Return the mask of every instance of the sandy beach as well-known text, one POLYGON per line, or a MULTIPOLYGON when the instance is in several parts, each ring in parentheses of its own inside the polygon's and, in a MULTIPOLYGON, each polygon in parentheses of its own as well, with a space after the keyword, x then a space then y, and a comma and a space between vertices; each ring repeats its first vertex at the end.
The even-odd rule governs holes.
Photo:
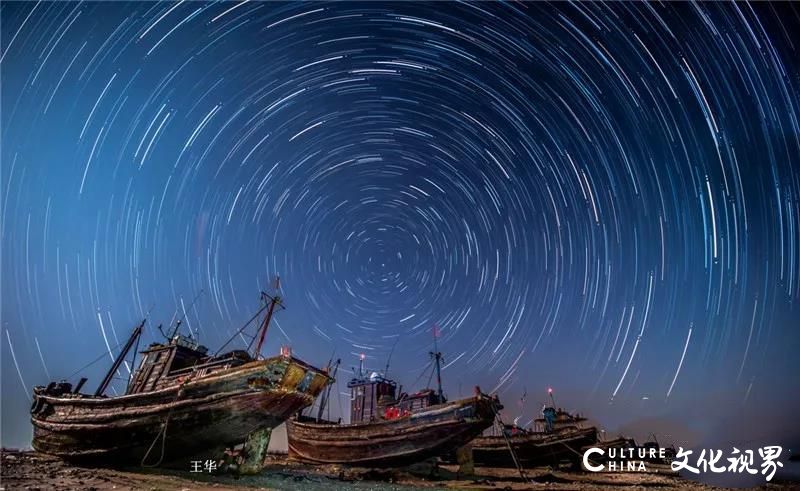
MULTIPOLYGON (((554 471, 546 468, 527 470, 525 482, 514 469, 475 468, 475 476, 466 477, 457 475, 455 466, 420 466, 414 469, 394 470, 375 470, 330 466, 316 467, 290 462, 276 456, 260 476, 235 476, 168 470, 112 469, 79 467, 67 464, 57 458, 28 451, 3 450, 1 489, 6 490, 238 490, 244 489, 312 490, 365 489, 380 491, 419 488, 433 489, 496 490, 550 489, 561 490, 601 490, 619 486, 629 490, 656 488, 660 490, 700 490, 723 489, 692 482, 669 473, 590 473, 558 470, 554 471)), ((797 489, 798 484, 774 482, 757 489, 797 489)))

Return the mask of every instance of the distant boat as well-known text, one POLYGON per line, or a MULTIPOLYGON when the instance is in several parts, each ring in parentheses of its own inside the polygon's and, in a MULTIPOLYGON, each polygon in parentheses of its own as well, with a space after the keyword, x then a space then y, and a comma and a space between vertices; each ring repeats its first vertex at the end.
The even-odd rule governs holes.
MULTIPOLYGON (((553 431, 558 431, 566 429, 583 428, 588 419, 580 414, 574 414, 559 408, 553 412, 554 416, 551 425, 553 431)), ((535 418, 533 430, 535 432, 544 433, 548 432, 548 419, 544 418, 535 418)), ((552 406, 550 409, 553 410, 552 406)))
POLYGON ((442 393, 439 372, 440 352, 432 353, 436 361, 438 391, 427 389, 412 395, 403 394, 397 395, 396 383, 374 372, 368 377, 360 376, 351 380, 348 386, 351 390, 351 424, 345 424, 321 420, 322 404, 317 418, 302 416, 287 421, 288 449, 290 458, 302 461, 321 464, 339 464, 368 467, 394 467, 407 465, 450 452, 464 445, 493 424, 497 410, 502 409, 498 400, 481 393, 477 386, 473 397, 448 402, 442 393))
POLYGON ((332 379, 324 372, 292 356, 289 350, 283 350, 280 356, 260 359, 260 350, 275 306, 280 306, 280 297, 262 294, 265 303, 251 321, 268 309, 258 333, 258 343, 254 351, 235 350, 219 355, 207 355, 207 348, 178 333, 179 323, 166 343, 152 343, 144 352, 140 367, 133 373, 125 395, 109 398, 104 393, 128 352, 141 335, 145 320, 136 328, 95 393, 91 395, 79 393, 86 379, 82 378, 74 390, 70 383, 64 381, 34 388, 31 415, 34 431, 32 444, 35 450, 67 459, 125 465, 152 466, 173 463, 187 469, 192 456, 205 459, 222 455, 226 447, 247 443, 258 472, 260 454, 265 453, 270 430, 304 407, 310 406, 316 397, 332 379))
POLYGON ((574 464, 579 462, 582 448, 596 444, 598 440, 598 429, 593 426, 585 426, 586 418, 578 414, 573 414, 561 409, 556 410, 552 389, 547 389, 552 404, 543 408, 542 412, 544 417, 535 419, 533 429, 520 428, 515 425, 503 425, 500 429, 500 434, 480 436, 471 442, 474 465, 501 467, 530 467, 551 465, 556 467, 563 461, 568 461, 574 464))
POLYGON ((670 464, 675 458, 677 454, 675 447, 673 445, 662 447, 657 438, 654 432, 650 434, 651 439, 638 446, 634 446, 638 449, 641 448, 650 456, 653 450, 658 456, 663 452, 665 458, 657 457, 648 457, 643 460, 653 463, 670 464))
POLYGON ((586 428, 568 428, 548 433, 525 431, 519 431, 511 435, 481 436, 474 439, 471 443, 474 463, 479 466, 508 467, 516 467, 514 459, 509 449, 510 445, 519 464, 523 467, 530 467, 550 465, 557 465, 563 461, 577 462, 580 457, 582 448, 594 445, 597 441, 597 430, 594 426, 586 428))
MULTIPOLYGON (((620 436, 615 438, 607 440, 602 440, 595 443, 590 447, 586 447, 581 451, 587 450, 592 447, 599 448, 605 451, 612 449, 636 449, 637 445, 633 439, 620 436)), ((603 460, 604 458, 597 455, 593 455, 591 460, 603 460)), ((607 451, 605 455, 607 456, 607 451)))
MULTIPOLYGON (((673 475, 678 475, 677 471, 672 470, 671 464, 676 455, 674 446, 661 447, 653 435, 653 441, 648 441, 641 445, 637 445, 634 439, 621 436, 607 440, 602 440, 581 449, 581 454, 593 448, 600 448, 604 453, 593 453, 587 460, 593 465, 602 465, 614 461, 619 463, 632 461, 638 469, 638 463, 644 463, 644 467, 638 470, 654 473, 673 475)), ((581 467, 586 470, 585 462, 581 461, 581 467)), ((607 472, 615 472, 613 469, 607 472)))

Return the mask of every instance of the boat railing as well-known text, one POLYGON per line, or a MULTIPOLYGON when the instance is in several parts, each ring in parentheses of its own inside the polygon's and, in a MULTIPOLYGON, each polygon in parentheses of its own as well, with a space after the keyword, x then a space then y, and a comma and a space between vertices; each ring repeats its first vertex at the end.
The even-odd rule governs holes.
POLYGON ((234 356, 211 360, 208 362, 188 367, 183 368, 169 372, 165 377, 165 379, 173 379, 192 374, 196 374, 196 376, 202 376, 212 372, 245 364, 249 360, 244 360, 234 356))

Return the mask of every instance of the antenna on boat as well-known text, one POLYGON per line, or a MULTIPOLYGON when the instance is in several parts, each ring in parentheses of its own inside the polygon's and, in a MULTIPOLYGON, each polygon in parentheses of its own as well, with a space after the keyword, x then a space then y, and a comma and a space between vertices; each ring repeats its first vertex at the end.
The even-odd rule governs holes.
POLYGON ((170 338, 164 332, 162 328, 163 328, 163 324, 159 324, 157 327, 158 330, 164 338, 168 340, 170 338))
POLYGON ((261 297, 264 302, 268 303, 269 307, 266 315, 258 334, 258 341, 256 345, 252 357, 257 360, 260 355, 261 349, 264 342, 267 331, 276 306, 278 306, 285 309, 285 308, 282 304, 282 299, 279 295, 280 285, 280 277, 276 275, 275 284, 275 295, 271 296, 265 292, 261 291, 261 297))
POLYGON ((388 372, 392 355, 395 348, 398 342, 399 342, 400 337, 398 334, 398 336, 390 351, 387 361, 384 373, 384 378, 388 378, 388 372))
MULTIPOLYGON (((185 308, 183 311, 183 316, 177 321, 175 326, 169 339, 173 338, 178 334, 179 328, 182 323, 182 321, 186 318, 187 314, 187 310, 185 308)), ((196 302, 204 292, 204 289, 201 289, 199 293, 195 297, 190 305, 188 310, 191 310, 196 302)), ((191 327, 190 330, 191 332, 191 327)))
POLYGON ((435 359, 435 367, 437 379, 437 393, 440 403, 444 401, 444 397, 442 388, 441 377, 441 365, 442 353, 438 351, 438 346, 437 339, 440 335, 440 331, 438 327, 434 325, 432 330, 434 339, 434 351, 430 353, 431 357, 435 359))
POLYGON ((365 358, 365 354, 363 353, 362 352, 359 356, 359 377, 363 377, 363 367, 365 358))
POLYGON ((106 374, 104 378, 94 394, 95 397, 102 396, 105 391, 112 380, 114 374, 119 368, 128 352, 141 334, 147 318, 146 316, 135 329, 126 343, 110 369, 106 374))

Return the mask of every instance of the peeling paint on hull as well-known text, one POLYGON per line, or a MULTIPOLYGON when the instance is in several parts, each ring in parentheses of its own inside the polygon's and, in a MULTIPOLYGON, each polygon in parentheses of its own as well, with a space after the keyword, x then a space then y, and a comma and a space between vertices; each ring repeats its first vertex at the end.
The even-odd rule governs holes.
POLYGON ((118 465, 140 464, 148 449, 154 445, 147 462, 157 461, 161 455, 160 431, 166 422, 163 463, 174 463, 184 468, 189 465, 189 457, 203 455, 208 458, 217 457, 223 448, 241 443, 254 431, 277 426, 293 414, 310 405, 330 379, 326 374, 294 358, 273 357, 182 381, 160 390, 109 398, 69 395, 56 397, 35 393, 32 420, 34 428, 33 448, 39 451, 72 460, 112 463, 118 465))
POLYGON ((491 399, 481 396, 430 407, 402 418, 377 422, 346 425, 293 420, 287 421, 287 433, 290 458, 313 463, 336 464, 376 467, 392 467, 412 464, 454 450, 470 441, 491 425, 495 417, 491 399))

